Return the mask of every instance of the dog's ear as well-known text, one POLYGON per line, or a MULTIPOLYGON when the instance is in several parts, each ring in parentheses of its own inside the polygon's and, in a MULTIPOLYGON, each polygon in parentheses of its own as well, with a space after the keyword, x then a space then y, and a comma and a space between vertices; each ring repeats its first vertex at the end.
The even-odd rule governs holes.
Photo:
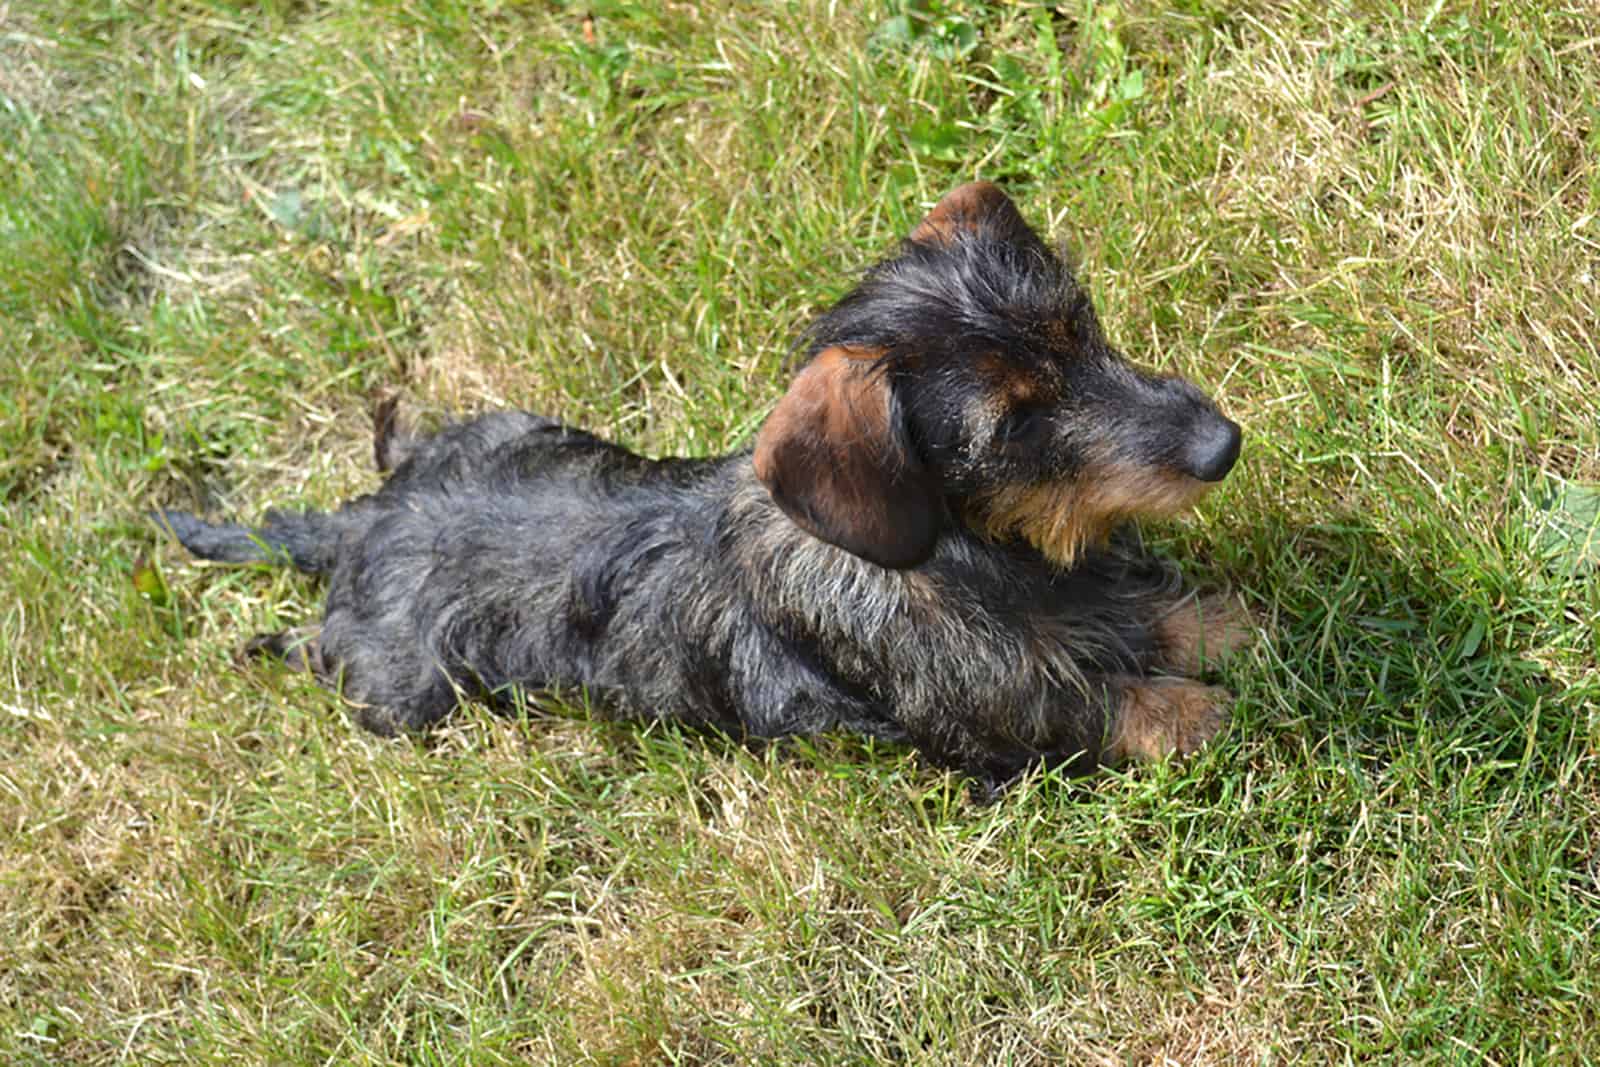
POLYGON ((870 361, 877 353, 833 346, 820 352, 801 370, 758 434, 753 457, 756 473, 784 513, 812 535, 887 568, 904 569, 924 561, 932 551, 943 517, 943 505, 933 480, 912 453, 885 375, 873 372, 870 361))
POLYGON ((942 246, 952 245, 966 235, 981 235, 1044 250, 1043 242, 1027 223, 1009 197, 995 184, 983 180, 962 184, 945 195, 910 233, 908 239, 912 242, 942 246))

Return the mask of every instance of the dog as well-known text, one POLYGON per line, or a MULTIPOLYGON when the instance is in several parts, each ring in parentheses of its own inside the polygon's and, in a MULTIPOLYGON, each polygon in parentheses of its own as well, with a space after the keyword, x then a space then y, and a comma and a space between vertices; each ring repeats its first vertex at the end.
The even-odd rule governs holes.
POLYGON ((909 746, 992 794, 1036 764, 1080 769, 1193 752, 1221 728, 1230 694, 1195 679, 1209 661, 1240 646, 1253 629, 1239 602, 1186 589, 1175 568, 1143 551, 1127 520, 1181 514, 1230 471, 1240 452, 1241 430, 1189 381, 1137 370, 1108 344, 1085 290, 997 186, 979 181, 954 189, 805 334, 803 364, 748 449, 720 457, 651 459, 534 413, 490 413, 420 437, 380 405, 374 439, 382 487, 329 513, 268 512, 260 528, 208 523, 182 510, 155 514, 194 556, 230 562, 285 562, 329 580, 321 627, 258 637, 249 647, 309 668, 342 691, 366 727, 381 734, 423 730, 468 697, 506 703, 517 690, 581 690, 613 714, 678 721, 752 740, 843 730, 909 746))

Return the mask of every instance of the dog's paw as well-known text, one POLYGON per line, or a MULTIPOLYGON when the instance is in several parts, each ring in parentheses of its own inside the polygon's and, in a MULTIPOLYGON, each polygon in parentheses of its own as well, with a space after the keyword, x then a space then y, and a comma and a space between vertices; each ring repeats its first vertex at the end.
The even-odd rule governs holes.
POLYGON ((1226 689, 1179 678, 1144 678, 1130 681, 1121 691, 1104 754, 1106 763, 1121 763, 1129 760, 1152 761, 1171 755, 1187 755, 1195 752, 1221 731, 1225 723, 1225 709, 1233 697, 1226 689))
POLYGON ((280 632, 258 634, 247 640, 239 650, 237 658, 241 660, 258 659, 279 660, 293 670, 309 671, 319 675, 325 674, 325 666, 318 641, 320 627, 316 625, 305 625, 280 632))
POLYGON ((371 405, 374 462, 377 470, 385 474, 395 471, 415 450, 421 440, 400 411, 400 394, 393 390, 383 389, 374 393, 371 405))
POLYGON ((1254 641, 1261 632, 1261 626, 1241 600, 1228 593, 1186 599, 1156 623, 1157 639, 1160 645, 1160 662, 1164 668, 1186 675, 1196 675, 1254 641))

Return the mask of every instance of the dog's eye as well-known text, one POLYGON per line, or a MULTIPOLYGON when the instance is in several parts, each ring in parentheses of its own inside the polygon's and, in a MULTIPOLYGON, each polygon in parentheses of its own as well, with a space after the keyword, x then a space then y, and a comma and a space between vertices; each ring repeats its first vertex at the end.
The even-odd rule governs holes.
POLYGON ((996 435, 998 441, 1003 444, 1012 445, 1026 443, 1036 437, 1047 422, 1043 408, 1031 407, 1016 410, 1008 414, 999 424, 996 435))

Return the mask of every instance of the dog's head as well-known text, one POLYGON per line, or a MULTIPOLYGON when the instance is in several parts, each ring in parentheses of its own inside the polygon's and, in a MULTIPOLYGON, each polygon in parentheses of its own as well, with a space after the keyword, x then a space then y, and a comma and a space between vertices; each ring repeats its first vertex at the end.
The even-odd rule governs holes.
POLYGON ((877 266, 811 329, 809 359, 757 436, 754 469, 782 510, 809 533, 889 568, 909 568, 927 559, 946 524, 961 521, 992 541, 1021 537, 1063 567, 1130 516, 1168 517, 1187 508, 1232 468, 1240 447, 1240 431, 1202 392, 1181 378, 1138 371, 1107 343, 1085 291, 996 186, 977 181, 946 195, 904 241, 897 255, 877 266))

